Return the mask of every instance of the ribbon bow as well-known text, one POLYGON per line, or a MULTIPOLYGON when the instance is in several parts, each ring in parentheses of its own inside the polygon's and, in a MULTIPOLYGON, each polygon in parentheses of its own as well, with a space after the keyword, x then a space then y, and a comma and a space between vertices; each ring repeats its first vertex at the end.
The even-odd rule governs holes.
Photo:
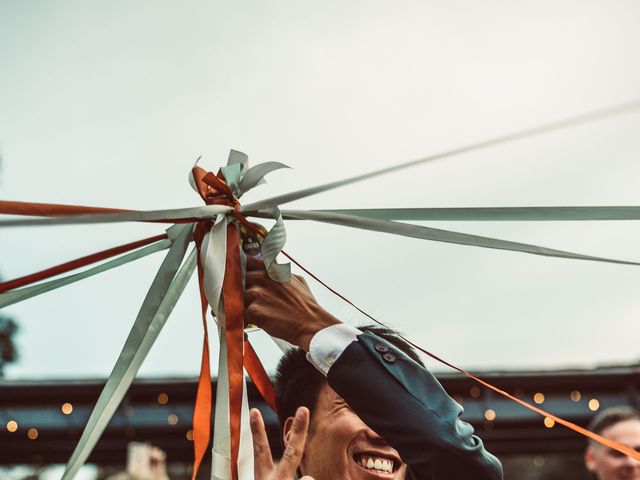
MULTIPOLYGON (((216 219, 199 221, 196 225, 194 236, 198 250, 198 273, 204 336, 201 368, 193 420, 194 444, 194 480, 206 450, 211 434, 211 422, 212 398, 206 311, 209 304, 215 316, 220 337, 220 354, 212 459, 212 478, 222 480, 238 480, 253 479, 253 451, 248 418, 248 403, 244 372, 245 368, 269 406, 275 411, 275 391, 265 371, 244 333, 244 253, 241 248, 239 223, 244 224, 251 232, 257 229, 241 214, 239 196, 262 182, 268 172, 287 166, 274 161, 249 168, 246 154, 231 150, 228 164, 215 175, 195 165, 188 180, 207 205, 220 204, 233 207, 229 213, 217 215, 216 219)), ((270 212, 277 222, 264 238, 260 249, 269 275, 276 281, 288 281, 290 277, 290 266, 275 261, 285 242, 284 226, 279 210, 270 212)))

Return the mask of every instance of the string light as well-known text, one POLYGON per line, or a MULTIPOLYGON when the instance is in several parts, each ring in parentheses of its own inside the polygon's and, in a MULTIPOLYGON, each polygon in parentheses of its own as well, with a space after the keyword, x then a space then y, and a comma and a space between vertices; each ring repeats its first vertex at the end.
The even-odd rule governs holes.
POLYGON ((537 394, 536 392, 533 398, 534 402, 539 405, 545 402, 545 397, 543 393, 538 392, 537 394))
POLYGON ((544 422, 545 427, 548 428, 553 428, 556 422, 552 418, 548 417, 545 417, 544 422))
POLYGON ((27 431, 27 435, 30 440, 34 440, 38 438, 39 434, 38 430, 35 428, 31 428, 27 431))
POLYGON ((174 414, 170 414, 167 418, 167 423, 170 425, 176 425, 178 422, 178 416, 174 414))
POLYGON ((185 435, 187 440, 189 441, 193 441, 193 430, 188 430, 185 435))
POLYGON ((8 431, 12 433, 17 431, 18 427, 18 423, 16 422, 17 421, 11 420, 7 422, 6 427, 8 431))
POLYGON ((589 400, 588 405, 589 409, 593 411, 597 411, 600 407, 600 403, 597 399, 593 398, 589 400))
POLYGON ((575 390, 571 392, 570 397, 574 402, 576 402, 580 400, 582 396, 580 391, 575 390))
POLYGON ((66 402, 61 406, 61 410, 63 414, 68 415, 72 413, 73 411, 73 405, 70 403, 66 402))
POLYGON ((532 458, 532 462, 535 467, 539 468, 545 465, 545 457, 541 455, 537 455, 532 458))
POLYGON ((496 412, 492 409, 487 409, 484 414, 484 416, 487 421, 491 421, 495 420, 496 416, 496 412))
POLYGON ((169 399, 168 395, 165 393, 160 393, 157 397, 157 401, 159 404, 164 405, 168 403, 169 399))

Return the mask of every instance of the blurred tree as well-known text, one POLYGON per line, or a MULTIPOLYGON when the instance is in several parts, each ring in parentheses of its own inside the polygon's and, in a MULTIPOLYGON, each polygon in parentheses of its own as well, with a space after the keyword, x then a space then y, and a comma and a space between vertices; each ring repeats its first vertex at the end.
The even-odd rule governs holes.
POLYGON ((18 326, 14 320, 6 316, 0 315, 0 377, 3 377, 5 368, 8 364, 13 362, 18 358, 17 351, 14 341, 14 336, 18 330, 18 326))

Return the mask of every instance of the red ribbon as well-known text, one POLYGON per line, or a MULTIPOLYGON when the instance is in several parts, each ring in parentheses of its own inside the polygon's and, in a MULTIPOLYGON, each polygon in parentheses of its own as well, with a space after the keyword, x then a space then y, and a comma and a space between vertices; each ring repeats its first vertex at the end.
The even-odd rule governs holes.
POLYGON ((37 282, 78 268, 92 264, 97 262, 138 248, 167 238, 167 233, 155 236, 108 249, 54 266, 38 272, 0 283, 0 293, 37 282))

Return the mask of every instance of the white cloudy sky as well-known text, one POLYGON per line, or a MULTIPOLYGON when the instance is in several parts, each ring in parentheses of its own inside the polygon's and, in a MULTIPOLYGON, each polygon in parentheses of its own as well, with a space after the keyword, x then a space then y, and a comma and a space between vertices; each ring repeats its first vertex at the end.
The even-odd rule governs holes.
MULTIPOLYGON (((0 198, 141 209, 174 208, 201 204, 186 182, 189 170, 198 154, 212 170, 225 162, 230 147, 247 152, 252 162, 281 161, 293 169, 271 174, 268 184, 251 193, 250 200, 340 178, 640 97, 640 4, 634 1, 383 1, 189 1, 4 1, 0 2, 0 198)), ((289 223, 287 249, 321 277, 375 315, 452 362, 471 369, 556 368, 638 362, 640 268, 548 258, 420 241, 311 223, 289 223)), ((639 205, 640 114, 634 113, 433 163, 295 202, 295 208, 570 205, 639 205)), ((20 323, 20 362, 7 371, 10 378, 105 376, 110 370, 162 256, 158 255, 5 309, 20 323)), ((0 235, 0 267, 3 278, 12 278, 98 250, 160 232, 159 225, 112 225, 6 229, 0 235)), ((597 255, 639 260, 640 222, 558 223, 438 222, 429 225, 597 255)), ((141 370, 143 375, 195 375, 199 364, 201 333, 196 286, 191 284, 141 370)), ((319 300, 344 321, 361 322, 354 311, 314 285, 319 300)), ((277 350, 262 338, 258 348, 270 369, 277 361, 277 350)))

